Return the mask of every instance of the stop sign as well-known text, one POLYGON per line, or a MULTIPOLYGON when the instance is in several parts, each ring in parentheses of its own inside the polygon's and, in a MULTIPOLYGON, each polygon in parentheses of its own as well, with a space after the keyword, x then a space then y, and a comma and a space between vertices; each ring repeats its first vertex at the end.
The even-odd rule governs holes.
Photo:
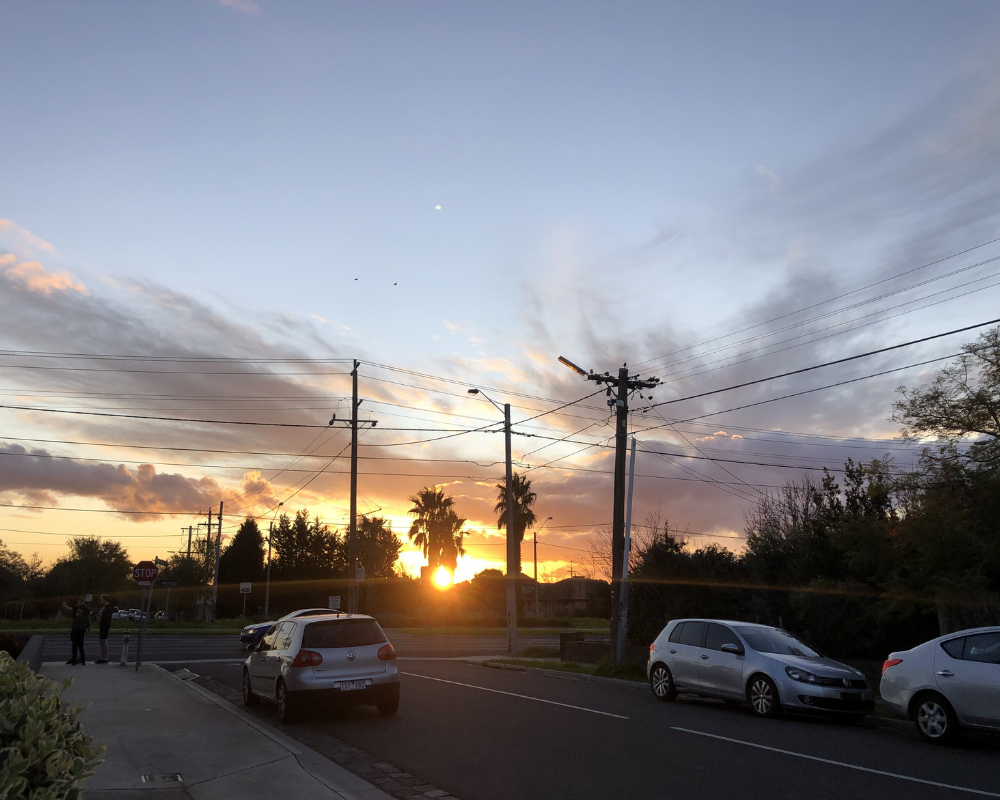
POLYGON ((140 562, 133 567, 133 579, 140 585, 149 585, 156 580, 158 573, 158 566, 153 562, 148 560, 140 562))

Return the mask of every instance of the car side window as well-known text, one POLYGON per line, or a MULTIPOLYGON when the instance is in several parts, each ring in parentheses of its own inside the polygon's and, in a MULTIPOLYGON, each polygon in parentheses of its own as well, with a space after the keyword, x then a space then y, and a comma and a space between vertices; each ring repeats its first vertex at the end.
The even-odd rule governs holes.
POLYGON ((700 622, 688 622, 684 624, 684 629, 679 640, 680 644, 690 645, 702 648, 708 623, 700 622))
POLYGON ((684 628, 686 623, 681 622, 676 625, 672 631, 669 637, 669 641, 673 643, 679 643, 684 628))
POLYGON ((258 647, 259 651, 265 651, 274 649, 275 641, 279 626, 274 625, 270 628, 261 640, 258 647))
POLYGON ((966 636, 963 656, 964 660, 985 663, 1000 664, 1000 633, 985 633, 966 636))
POLYGON ((705 646, 708 649, 721 651, 723 644, 730 644, 736 646, 740 652, 744 650, 743 645, 732 630, 723 625, 715 623, 709 623, 705 646))
POLYGON ((962 637, 960 638, 954 639, 941 643, 941 646, 950 657, 957 659, 962 659, 965 639, 966 638, 962 637))
POLYGON ((284 622, 279 626, 275 636, 275 640, 274 649, 281 650, 287 649, 291 639, 294 628, 294 623, 290 622, 284 622))

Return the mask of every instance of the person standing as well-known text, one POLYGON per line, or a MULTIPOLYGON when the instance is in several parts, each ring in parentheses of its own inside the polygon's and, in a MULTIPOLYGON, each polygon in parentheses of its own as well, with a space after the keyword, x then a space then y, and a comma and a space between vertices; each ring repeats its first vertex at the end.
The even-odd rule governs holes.
POLYGON ((108 638, 112 622, 112 616, 114 609, 109 595, 104 594, 101 596, 102 604, 99 621, 99 640, 101 655, 100 659, 95 663, 100 664, 104 664, 108 663, 108 638))
POLYGON ((64 607, 73 612, 71 632, 72 658, 65 663, 76 666, 77 660, 78 651, 81 665, 86 665, 84 645, 86 633, 90 626, 90 611, 82 597, 72 608, 64 603, 64 607))

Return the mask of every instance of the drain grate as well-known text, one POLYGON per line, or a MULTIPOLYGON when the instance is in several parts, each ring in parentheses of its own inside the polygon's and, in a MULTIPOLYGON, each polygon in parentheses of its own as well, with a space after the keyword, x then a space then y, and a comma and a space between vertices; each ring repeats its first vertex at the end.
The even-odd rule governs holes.
POLYGON ((140 776, 142 783, 184 783, 181 774, 177 773, 171 773, 169 774, 144 774, 140 776))

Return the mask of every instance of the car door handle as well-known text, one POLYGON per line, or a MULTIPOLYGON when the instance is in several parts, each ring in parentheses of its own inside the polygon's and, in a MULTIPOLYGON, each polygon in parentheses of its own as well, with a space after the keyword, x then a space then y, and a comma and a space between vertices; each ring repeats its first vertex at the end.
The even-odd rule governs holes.
POLYGON ((942 670, 935 673, 938 675, 942 677, 953 677, 954 673, 949 670, 942 670))
POLYGON ((676 654, 677 652, 676 650, 672 649, 670 649, 669 652, 671 654, 676 654))
POLYGON ((702 660, 708 660, 709 658, 709 656, 704 654, 700 656, 702 660))

